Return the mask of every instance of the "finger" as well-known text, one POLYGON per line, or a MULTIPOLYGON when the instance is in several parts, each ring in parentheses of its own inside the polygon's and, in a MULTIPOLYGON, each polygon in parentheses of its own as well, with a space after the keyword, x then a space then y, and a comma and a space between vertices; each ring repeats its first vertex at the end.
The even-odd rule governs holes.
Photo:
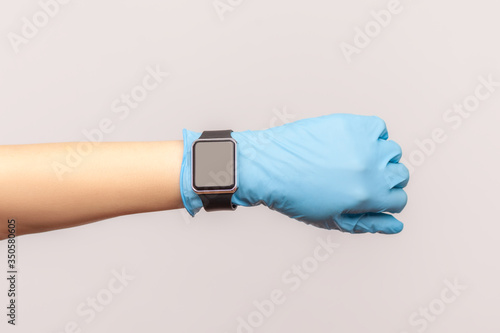
POLYGON ((406 205, 407 203, 408 198, 406 193, 403 189, 399 188, 394 188, 390 190, 388 195, 385 199, 385 203, 384 204, 385 208, 384 211, 387 212, 394 213, 398 213, 402 211, 406 205))
POLYGON ((354 227, 353 232, 356 233, 364 233, 368 232, 372 233, 395 234, 401 232, 404 226, 403 223, 398 220, 393 216, 388 214, 380 213, 366 213, 358 217, 358 220, 354 227))
POLYGON ((395 163, 399 162, 402 156, 402 151, 401 146, 394 141, 392 140, 388 140, 386 141, 384 140, 380 142, 380 152, 382 160, 385 163, 395 163))
POLYGON ((386 140, 388 139, 388 133, 386 124, 384 120, 377 116, 372 116, 373 121, 375 125, 376 132, 378 136, 379 139, 386 140))
POLYGON ((408 183, 410 175, 408 170, 404 164, 400 163, 388 163, 385 170, 385 174, 387 182, 390 188, 404 188, 408 183))

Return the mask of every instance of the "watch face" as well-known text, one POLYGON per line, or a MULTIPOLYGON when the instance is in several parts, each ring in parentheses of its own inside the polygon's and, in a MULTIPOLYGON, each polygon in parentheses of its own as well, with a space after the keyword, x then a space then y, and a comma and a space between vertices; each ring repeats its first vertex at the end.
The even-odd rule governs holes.
POLYGON ((222 191, 226 190, 229 191, 235 188, 236 183, 235 170, 235 163, 236 145, 234 140, 224 139, 218 140, 199 140, 194 143, 192 159, 193 167, 193 188, 197 191, 210 191, 217 190, 222 191))

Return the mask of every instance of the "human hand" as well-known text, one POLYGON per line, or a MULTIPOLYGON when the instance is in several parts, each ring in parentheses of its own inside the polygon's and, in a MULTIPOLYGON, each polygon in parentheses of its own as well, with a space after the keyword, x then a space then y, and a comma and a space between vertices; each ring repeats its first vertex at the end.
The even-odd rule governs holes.
MULTIPOLYGON (((377 232, 391 234, 400 232, 404 225, 389 213, 398 213, 406 206, 407 196, 403 189, 410 177, 407 168, 399 162, 402 148, 389 138, 384 121, 377 117, 345 114, 333 114, 320 117, 306 119, 260 131, 233 132, 232 137, 238 142, 238 190, 233 194, 232 202, 237 205, 252 206, 263 204, 294 219, 326 229, 336 229, 350 233, 377 232)), ((180 180, 186 208, 194 215, 203 206, 190 187, 190 172, 184 172, 180 180)), ((188 131, 184 131, 185 149, 201 134, 188 131)))

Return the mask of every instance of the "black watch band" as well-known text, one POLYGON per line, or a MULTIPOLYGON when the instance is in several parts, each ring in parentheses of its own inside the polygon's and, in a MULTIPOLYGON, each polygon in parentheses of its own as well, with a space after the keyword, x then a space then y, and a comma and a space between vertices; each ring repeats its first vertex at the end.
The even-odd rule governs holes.
MULTIPOLYGON (((210 211, 227 210, 234 210, 238 207, 231 202, 233 193, 220 193, 218 194, 198 194, 203 204, 205 211, 210 212, 210 211)), ((213 131, 204 131, 199 139, 205 139, 232 138, 231 136, 232 130, 215 130, 213 131)))
POLYGON ((223 210, 235 210, 237 206, 232 203, 231 201, 233 193, 226 193, 222 194, 198 194, 202 202, 206 212, 214 211, 223 210))
POLYGON ((208 139, 227 138, 232 138, 231 136, 232 130, 212 130, 210 131, 204 131, 201 135, 199 139, 208 139))

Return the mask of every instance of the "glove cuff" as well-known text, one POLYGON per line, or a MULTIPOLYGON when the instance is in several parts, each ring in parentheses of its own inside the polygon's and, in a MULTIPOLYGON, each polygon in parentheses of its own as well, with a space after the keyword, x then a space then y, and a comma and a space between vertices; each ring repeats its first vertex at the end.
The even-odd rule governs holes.
MULTIPOLYGON (((259 195, 268 185, 264 178, 265 166, 261 164, 263 159, 259 158, 261 145, 255 144, 255 131, 244 131, 242 132, 232 132, 231 135, 237 142, 237 161, 238 188, 232 197, 232 203, 239 206, 253 206, 265 202, 259 195)), ((184 147, 180 178, 180 188, 182 200, 187 211, 192 216, 199 212, 204 205, 198 195, 194 191, 191 186, 192 179, 191 162, 191 150, 193 142, 201 136, 201 133, 191 131, 184 129, 183 133, 184 147)))
POLYGON ((191 186, 191 150, 193 142, 201 136, 201 133, 189 131, 190 130, 183 129, 183 135, 184 145, 183 156, 180 175, 180 190, 182 199, 184 206, 190 215, 194 217, 196 213, 198 213, 203 206, 202 202, 198 195, 194 192, 191 186))

